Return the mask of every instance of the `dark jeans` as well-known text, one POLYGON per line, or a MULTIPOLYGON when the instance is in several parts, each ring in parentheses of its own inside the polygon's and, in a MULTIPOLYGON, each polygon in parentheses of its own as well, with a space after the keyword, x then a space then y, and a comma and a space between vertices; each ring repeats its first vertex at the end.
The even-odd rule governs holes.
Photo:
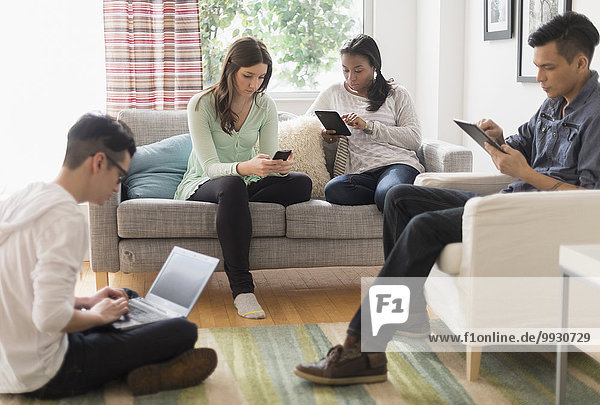
MULTIPOLYGON (((445 245, 462 241, 462 218, 465 203, 477 194, 471 192, 406 185, 398 185, 389 190, 385 201, 383 235, 385 263, 377 277, 417 277, 426 278, 445 245)), ((426 309, 426 303, 421 285, 416 291, 411 290, 411 299, 409 313, 423 313, 426 309)), ((348 333, 355 336, 361 336, 361 312, 360 307, 349 325, 348 333)), ((378 336, 388 336, 387 341, 391 340, 395 329, 393 324, 382 328, 378 336)), ((371 323, 369 311, 362 311, 362 322, 371 323)), ((363 305, 368 308, 368 294, 363 305)))
POLYGON ((252 276, 249 270, 249 254, 252 225, 248 202, 263 202, 276 203, 285 206, 310 200, 312 185, 311 179, 304 173, 291 172, 287 176, 281 177, 269 176, 247 186, 240 177, 232 176, 226 176, 207 181, 199 187, 189 200, 210 202, 218 204, 216 218, 217 233, 224 257, 224 266, 234 298, 241 293, 254 292, 254 286, 252 276))
POLYGON ((329 202, 341 205, 365 205, 375 203, 379 211, 383 211, 386 194, 393 187, 400 184, 412 184, 419 173, 416 169, 408 165, 402 164, 395 164, 370 170, 366 172, 358 174, 347 174, 336 177, 328 182, 324 189, 325 199, 329 202))
POLYGON ((62 364, 56 375, 44 387, 25 395, 47 399, 79 395, 102 386, 109 381, 124 376, 130 371, 138 367, 167 360, 193 348, 197 339, 197 326, 182 318, 178 318, 158 322, 126 331, 117 331, 108 326, 91 329, 83 332, 68 334, 68 348, 62 364))

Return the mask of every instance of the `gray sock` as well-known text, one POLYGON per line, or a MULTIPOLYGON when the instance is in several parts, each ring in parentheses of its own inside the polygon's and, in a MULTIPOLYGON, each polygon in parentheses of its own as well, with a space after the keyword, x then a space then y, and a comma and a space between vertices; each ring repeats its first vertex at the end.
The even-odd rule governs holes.
POLYGON ((239 315, 245 318, 252 319, 261 319, 265 318, 265 313, 253 293, 243 293, 235 297, 234 304, 237 310, 239 315))

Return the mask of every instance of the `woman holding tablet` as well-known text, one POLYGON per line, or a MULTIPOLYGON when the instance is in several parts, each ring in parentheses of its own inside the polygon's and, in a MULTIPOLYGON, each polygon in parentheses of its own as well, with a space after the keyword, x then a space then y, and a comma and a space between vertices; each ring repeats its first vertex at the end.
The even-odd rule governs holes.
MULTIPOLYGON (((252 230, 249 202, 266 202, 277 203, 285 206, 309 200, 311 192, 312 183, 307 174, 292 172, 293 154, 286 159, 271 160, 278 149, 278 127, 276 106, 272 99, 264 93, 272 73, 272 61, 264 43, 254 37, 244 37, 234 42, 226 56, 221 76, 217 83, 191 98, 188 104, 188 121, 193 147, 188 163, 188 167, 175 195, 175 199, 217 203, 216 228, 224 259, 224 265, 234 297, 234 304, 240 316, 248 318, 265 318, 265 313, 255 298, 253 279, 249 269, 249 253, 252 230), (259 141, 260 152, 256 154, 253 147, 259 141)), ((262 252, 269 255, 275 252, 262 252)))
POLYGON ((312 113, 317 110, 337 110, 350 129, 352 135, 347 137, 335 134, 333 130, 323 130, 322 134, 325 142, 332 143, 342 140, 338 146, 338 158, 347 141, 348 153, 347 163, 344 174, 334 178, 325 185, 325 199, 331 203, 345 205, 363 205, 375 203, 382 212, 387 191, 396 184, 413 184, 415 177, 425 169, 419 162, 416 153, 421 143, 421 135, 420 126, 411 97, 405 88, 387 81, 381 73, 381 56, 377 45, 373 39, 367 35, 361 34, 346 42, 341 51, 341 60, 345 81, 333 85, 321 92, 307 112, 312 113))

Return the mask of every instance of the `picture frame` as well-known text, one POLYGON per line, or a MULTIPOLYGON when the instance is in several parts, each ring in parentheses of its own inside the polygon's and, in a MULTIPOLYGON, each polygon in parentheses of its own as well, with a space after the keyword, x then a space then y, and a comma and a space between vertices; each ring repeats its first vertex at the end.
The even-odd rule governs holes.
POLYGON ((533 32, 540 26, 548 21, 558 14, 562 14, 572 9, 572 0, 518 0, 518 31, 517 46, 518 50, 517 61, 517 82, 536 82, 537 69, 533 64, 533 49, 527 45, 529 35, 533 32))
POLYGON ((513 0, 484 0, 484 41, 496 40, 512 38, 512 6, 513 0))

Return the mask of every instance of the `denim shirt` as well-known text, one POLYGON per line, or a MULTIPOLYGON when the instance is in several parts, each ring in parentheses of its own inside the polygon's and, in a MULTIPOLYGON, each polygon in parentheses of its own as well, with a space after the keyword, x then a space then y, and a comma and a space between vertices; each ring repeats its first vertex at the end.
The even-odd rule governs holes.
MULTIPOLYGON (((545 100, 535 115, 518 129, 518 134, 508 137, 506 143, 523 154, 529 164, 535 171, 570 184, 590 189, 600 188, 600 85, 597 72, 593 70, 591 76, 570 104, 565 108, 564 117, 560 116, 567 101, 562 96, 545 100)), ((538 191, 535 187, 520 180, 509 185, 503 192, 538 191)))

